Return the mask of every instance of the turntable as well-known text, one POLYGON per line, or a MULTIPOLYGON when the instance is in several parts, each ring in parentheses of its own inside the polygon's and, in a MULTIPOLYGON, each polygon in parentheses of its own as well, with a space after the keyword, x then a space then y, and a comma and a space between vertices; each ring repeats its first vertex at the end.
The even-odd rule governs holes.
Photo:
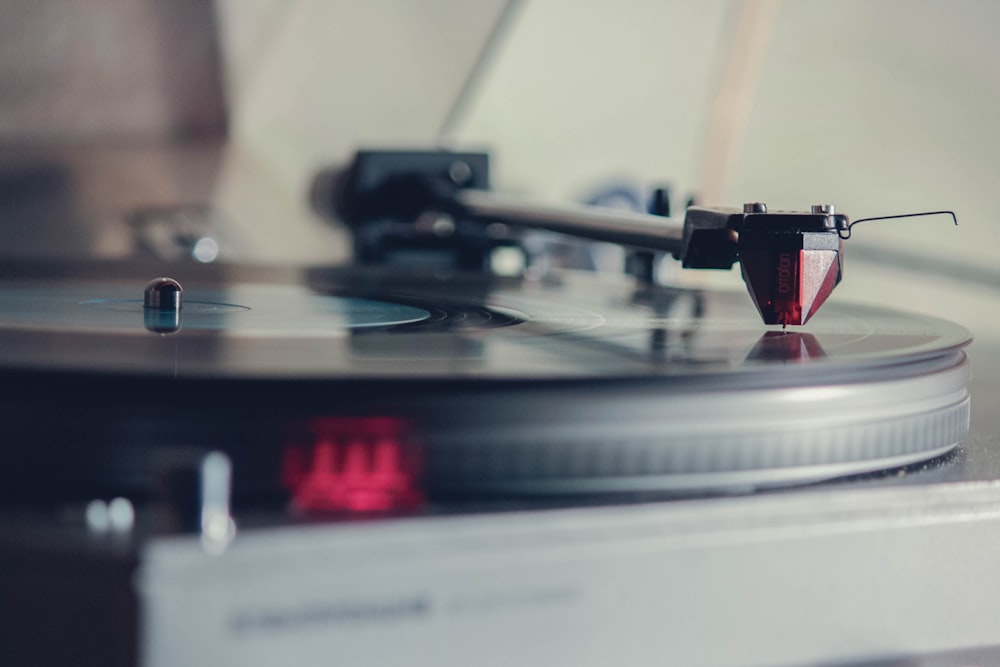
MULTIPOLYGON (((519 644, 538 642, 529 662, 641 663, 644 655, 700 656, 710 663, 805 662, 822 655, 894 655, 900 648, 927 653, 1000 642, 987 628, 939 628, 936 614, 915 616, 901 644, 877 645, 889 618, 912 603, 904 594, 914 555, 961 536, 965 545, 997 541, 977 530, 999 518, 992 482, 973 483, 969 445, 969 331, 942 319, 826 300, 841 277, 842 240, 852 224, 830 207, 774 215, 755 203, 741 210, 690 209, 679 231, 650 216, 634 216, 609 232, 597 211, 545 210, 489 198, 483 156, 364 153, 344 180, 319 184, 348 189, 357 265, 296 269, 179 265, 7 263, 0 270, 0 372, 9 391, 0 411, 8 463, 0 471, 7 526, 2 532, 4 644, 13 664, 28 664, 39 622, 68 628, 49 657, 82 652, 110 664, 269 664, 291 654, 381 665, 414 655, 437 664, 508 664, 525 656, 519 644), (504 276, 487 269, 497 248, 520 250, 519 224, 564 231, 568 214, 577 233, 642 248, 638 276, 605 276, 569 271, 504 276), (690 268, 727 268, 738 257, 751 294, 663 285, 653 279, 651 250, 674 252, 690 268), (846 617, 857 632, 880 629, 844 654, 822 640, 825 623, 846 617), (717 616, 729 596, 751 599, 762 594, 783 601, 759 618, 717 616), (429 162, 451 167, 447 193, 399 176, 429 162), (710 617, 734 639, 706 653, 697 619, 710 617), (803 588, 828 600, 828 609, 804 619, 793 600, 803 588), (75 620, 96 599, 107 612, 86 623, 75 620), (445 649, 453 633, 469 633, 474 640, 445 649), (871 598, 855 598, 859 571, 871 598), (779 237, 779 250, 760 244, 767 233, 779 237), (615 640, 589 633, 610 623, 615 640), (966 486, 921 484, 963 477, 966 486), (423 224, 428 209, 451 216, 423 224)), ((972 558, 959 589, 967 595, 988 561, 972 558)))

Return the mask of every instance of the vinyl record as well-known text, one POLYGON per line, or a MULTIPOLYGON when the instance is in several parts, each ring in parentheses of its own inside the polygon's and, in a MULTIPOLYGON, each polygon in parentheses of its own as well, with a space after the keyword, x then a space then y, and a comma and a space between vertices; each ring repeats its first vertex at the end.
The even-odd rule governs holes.
MULTIPOLYGON (((149 484, 151 452, 178 446, 225 450, 243 470, 241 493, 252 496, 289 492, 276 477, 287 445, 316 438, 348 448, 358 433, 316 426, 374 419, 400 425, 406 446, 420 452, 421 487, 432 494, 582 494, 642 491, 696 492, 746 490, 908 465, 950 452, 969 430, 968 364, 961 349, 970 339, 964 328, 941 319, 831 302, 807 326, 787 330, 762 326, 745 293, 644 287, 623 278, 561 273, 539 282, 460 276, 397 274, 350 268, 286 272, 279 281, 251 272, 173 276, 185 286, 179 313, 143 308, 143 267, 116 268, 108 278, 100 268, 54 277, 37 273, 0 281, 0 373, 20 394, 1 409, 7 442, 33 441, 22 455, 51 461, 66 441, 90 443, 116 465, 94 469, 93 455, 67 459, 63 478, 48 467, 47 480, 62 479, 59 489, 73 488, 76 475, 111 485, 149 484)), ((10 490, 27 481, 0 478, 10 490)))
POLYGON ((970 339, 963 327, 935 318, 832 303, 807 326, 786 331, 763 326, 744 293, 677 289, 638 290, 625 281, 570 274, 557 283, 501 281, 486 284, 463 278, 427 279, 328 271, 305 274, 297 285, 251 282, 195 283, 187 287, 180 312, 155 312, 142 306, 143 280, 67 281, 0 285, 0 366, 45 370, 77 370, 201 377, 279 377, 283 378, 418 377, 541 378, 662 376, 698 378, 727 374, 746 376, 736 382, 766 381, 774 368, 779 382, 792 381, 804 368, 810 377, 851 369, 863 372, 960 348, 970 339))

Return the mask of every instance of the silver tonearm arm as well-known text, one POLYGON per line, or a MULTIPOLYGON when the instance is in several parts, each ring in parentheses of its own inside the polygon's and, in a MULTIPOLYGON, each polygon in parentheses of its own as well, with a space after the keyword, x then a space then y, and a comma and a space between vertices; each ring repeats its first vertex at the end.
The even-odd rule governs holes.
POLYGON ((483 190, 465 189, 454 193, 454 201, 461 206, 463 215, 470 218, 550 231, 637 248, 675 253, 681 252, 683 237, 683 220, 606 207, 549 203, 483 190))

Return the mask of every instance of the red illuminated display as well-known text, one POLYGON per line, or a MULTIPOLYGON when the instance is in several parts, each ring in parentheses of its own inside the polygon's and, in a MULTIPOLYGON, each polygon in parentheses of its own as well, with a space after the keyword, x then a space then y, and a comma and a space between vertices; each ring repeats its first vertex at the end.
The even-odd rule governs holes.
POLYGON ((309 513, 351 512, 364 513, 411 509, 423 502, 417 483, 419 472, 419 451, 405 422, 397 418, 325 418, 313 421, 310 442, 288 445, 284 451, 282 465, 282 484, 290 492, 292 505, 296 510, 309 513))

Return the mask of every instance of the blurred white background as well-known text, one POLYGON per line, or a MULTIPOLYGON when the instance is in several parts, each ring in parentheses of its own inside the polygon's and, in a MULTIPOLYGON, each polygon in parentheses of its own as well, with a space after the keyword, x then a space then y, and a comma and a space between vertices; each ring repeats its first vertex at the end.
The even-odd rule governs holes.
MULTIPOLYGON (((587 0, 366 0, 91 0, 85 8, 74 0, 0 1, 0 193, 6 196, 0 252, 39 242, 54 252, 122 256, 132 251, 123 219, 136 206, 207 202, 220 212, 243 262, 330 262, 348 258, 346 235, 309 211, 306 193, 317 168, 348 161, 357 147, 472 147, 493 151, 495 188, 577 200, 607 182, 672 183, 679 198, 695 191, 703 204, 733 205, 754 199, 783 210, 830 202, 853 217, 954 208, 962 224, 955 230, 944 217, 860 225, 847 247, 846 278, 833 297, 893 303, 991 329, 1000 274, 994 256, 1000 236, 993 219, 1000 113, 1000 5, 990 0, 587 0), (45 185, 40 191, 22 187, 26 164, 45 185)), ((738 273, 695 278, 739 286, 738 273)))
POLYGON ((993 219, 1000 144, 1000 42, 994 38, 1000 6, 990 0, 840 0, 664 2, 660 0, 481 2, 376 0, 364 3, 330 0, 217 0, 234 139, 270 170, 276 183, 298 199, 317 166, 346 161, 357 146, 483 146, 494 151, 496 187, 558 198, 577 198, 608 179, 672 183, 678 193, 698 192, 706 205, 764 201, 777 208, 798 209, 829 201, 853 217, 954 208, 962 224, 956 231, 944 217, 873 223, 859 226, 848 247, 846 275, 837 297, 900 303, 910 308, 981 321, 985 315, 979 291, 1000 285, 995 256, 1000 234, 993 219), (503 18, 499 37, 457 117, 448 116, 492 31, 503 18))

